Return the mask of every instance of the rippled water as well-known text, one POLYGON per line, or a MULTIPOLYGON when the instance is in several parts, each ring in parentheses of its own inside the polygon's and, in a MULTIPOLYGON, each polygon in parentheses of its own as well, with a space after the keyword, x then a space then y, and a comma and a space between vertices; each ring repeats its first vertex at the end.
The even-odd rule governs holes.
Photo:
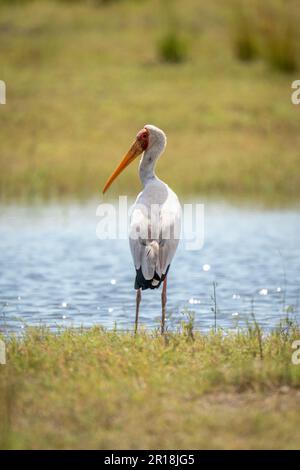
MULTIPOLYGON (((134 271, 127 240, 99 240, 96 236, 97 219, 96 214, 97 202, 85 204, 46 205, 30 207, 0 206, 0 329, 6 332, 13 331, 19 332, 27 325, 46 325, 52 328, 60 326, 88 326, 99 324, 109 328, 131 329, 134 321, 135 293, 133 289, 134 271)), ((170 329, 176 328, 188 310, 194 312, 196 327, 205 330, 214 326, 213 298, 213 282, 217 282, 217 325, 231 328, 244 324, 250 317, 252 305, 258 322, 267 329, 272 328, 288 312, 292 316, 299 316, 300 276, 300 213, 296 210, 257 210, 210 203, 205 205, 205 241, 201 251, 187 251, 182 242, 170 270, 168 290, 168 325, 170 329)), ((160 291, 143 292, 140 319, 142 324, 149 329, 158 326, 160 315, 160 291)))

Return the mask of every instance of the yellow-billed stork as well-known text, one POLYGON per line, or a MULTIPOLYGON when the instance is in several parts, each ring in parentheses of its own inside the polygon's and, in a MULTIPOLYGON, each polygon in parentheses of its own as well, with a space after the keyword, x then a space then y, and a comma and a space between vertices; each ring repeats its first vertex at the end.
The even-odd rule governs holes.
POLYGON ((161 332, 163 334, 165 330, 165 322, 167 295, 167 276, 170 264, 175 254, 180 237, 181 219, 181 206, 175 193, 162 181, 155 175, 155 166, 158 159, 165 149, 167 141, 165 133, 160 129, 152 125, 145 125, 143 129, 139 131, 133 144, 104 186, 103 195, 117 177, 138 155, 143 154, 139 166, 139 175, 143 188, 142 192, 138 195, 131 212, 129 237, 131 251, 136 271, 135 285, 136 293, 136 306, 135 331, 137 333, 140 301, 141 303, 141 290, 159 288, 162 282, 163 284, 161 299, 162 305, 161 332))

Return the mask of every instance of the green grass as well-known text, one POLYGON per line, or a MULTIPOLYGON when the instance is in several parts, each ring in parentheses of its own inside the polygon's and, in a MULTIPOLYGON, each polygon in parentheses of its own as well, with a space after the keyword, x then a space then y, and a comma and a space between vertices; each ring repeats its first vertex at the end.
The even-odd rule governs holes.
POLYGON ((0 439, 2 448, 23 448, 30 449, 45 448, 76 449, 80 448, 127 449, 146 448, 150 449, 265 448, 298 448, 299 444, 300 367, 291 364, 292 341, 300 337, 299 327, 287 324, 268 335, 259 335, 255 326, 237 334, 218 331, 205 335, 198 332, 191 333, 190 325, 185 325, 181 332, 169 333, 164 337, 155 332, 151 333, 141 332, 135 338, 131 333, 109 332, 97 327, 89 330, 64 330, 58 335, 43 329, 29 329, 23 338, 7 338, 7 364, 0 367, 0 439))
POLYGON ((284 3, 279 0, 268 0, 264 2, 255 1, 250 4, 242 1, 237 3, 235 16, 232 22, 233 37, 235 52, 238 58, 243 61, 248 61, 256 59, 259 57, 271 66, 273 70, 288 74, 296 72, 299 67, 297 42, 299 39, 296 31, 297 19, 299 12, 299 8, 296 9, 296 4, 292 1, 284 3))
MULTIPOLYGON (((130 144, 138 130, 146 123, 153 123, 163 128, 168 136, 167 152, 159 163, 158 174, 178 192, 187 195, 201 193, 225 196, 300 199, 300 172, 295 170, 300 163, 299 107, 290 104, 291 82, 299 77, 296 72, 281 74, 262 59, 244 63, 236 57, 232 40, 232 22, 235 17, 235 2, 200 2, 193 0, 168 2, 168 9, 161 1, 64 2, 40 0, 33 2, 1 2, 0 37, 0 79, 7 83, 7 104, 0 107, 1 132, 0 147, 0 198, 71 196, 89 197, 99 193, 106 179, 130 144), (168 15, 173 18, 188 47, 186 60, 177 64, 162 63, 157 50, 157 45, 169 26, 168 15)), ((136 173, 137 165, 133 164, 113 186, 111 194, 135 193, 141 188, 136 173)), ((299 37, 293 37, 293 45, 276 48, 282 41, 274 37, 272 56, 286 54, 299 55, 299 37)), ((293 10, 292 18, 299 23, 299 9, 296 3, 287 1, 284 8, 293 10)), ((276 16, 269 21, 276 26, 283 16, 276 16)))

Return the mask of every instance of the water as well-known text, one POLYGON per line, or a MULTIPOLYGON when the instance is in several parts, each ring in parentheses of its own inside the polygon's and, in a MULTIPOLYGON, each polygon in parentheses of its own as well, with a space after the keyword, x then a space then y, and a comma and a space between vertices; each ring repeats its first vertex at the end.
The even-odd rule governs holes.
MULTIPOLYGON (((5 332, 20 332, 28 325, 45 325, 56 330, 60 326, 90 326, 99 324, 109 328, 132 329, 134 320, 135 294, 133 289, 134 271, 127 240, 99 240, 96 236, 97 219, 96 214, 97 202, 92 202, 85 204, 44 205, 30 207, 0 206, 0 329, 5 332)), ((217 325, 226 328, 233 328, 244 325, 249 318, 253 306, 257 321, 267 330, 273 327, 287 314, 298 317, 300 309, 300 213, 296 210, 258 210, 211 203, 205 206, 205 241, 201 251, 187 251, 181 242, 170 270, 168 288, 168 327, 173 330, 189 311, 194 312, 197 329, 207 330, 214 325, 213 298, 213 283, 217 282, 217 325)), ((147 328, 158 327, 160 315, 160 290, 143 292, 140 316, 140 322, 147 328)))

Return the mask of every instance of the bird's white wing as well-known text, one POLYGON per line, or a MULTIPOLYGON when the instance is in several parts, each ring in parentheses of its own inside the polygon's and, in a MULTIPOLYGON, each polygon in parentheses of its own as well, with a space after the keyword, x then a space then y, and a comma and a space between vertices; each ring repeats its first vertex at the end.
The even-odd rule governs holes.
POLYGON ((155 269, 155 265, 149 263, 151 262, 147 262, 147 242, 151 241, 148 234, 149 234, 150 224, 147 208, 139 203, 134 205, 131 216, 130 229, 130 235, 129 237, 130 247, 135 267, 138 270, 143 264, 143 269, 142 269, 145 279, 152 279, 154 274, 155 269))
POLYGON ((160 232, 159 255, 159 262, 157 267, 159 276, 165 274, 174 256, 180 239, 181 221, 181 208, 176 195, 172 192, 166 201, 161 207, 160 214, 160 232))

